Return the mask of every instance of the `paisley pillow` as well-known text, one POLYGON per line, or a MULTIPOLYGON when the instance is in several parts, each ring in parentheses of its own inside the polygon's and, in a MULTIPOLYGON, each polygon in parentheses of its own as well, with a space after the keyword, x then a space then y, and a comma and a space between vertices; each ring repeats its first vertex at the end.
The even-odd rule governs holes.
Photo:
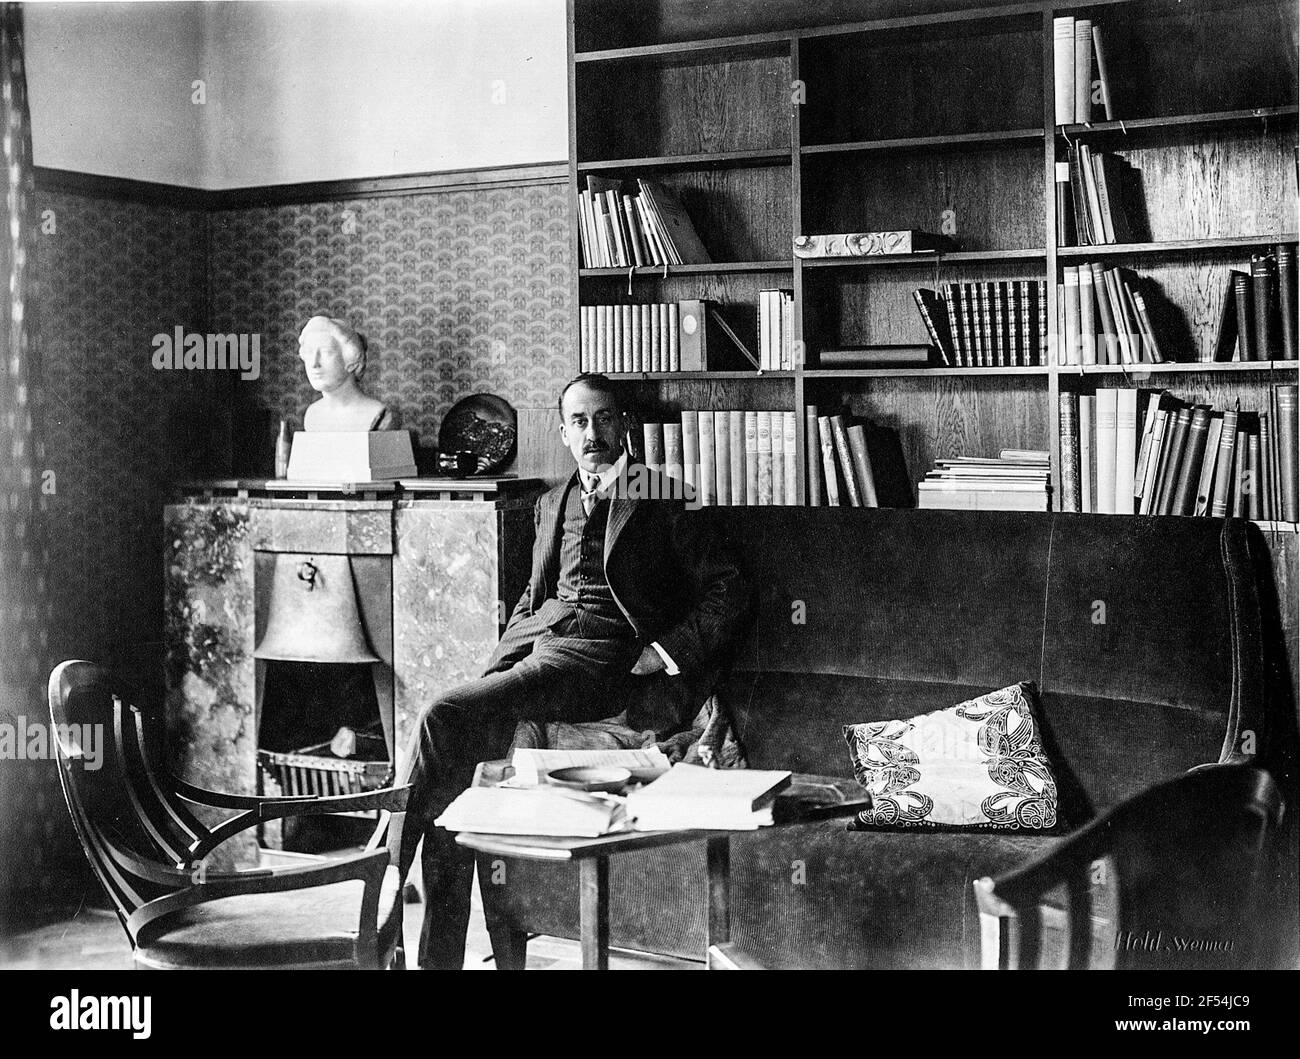
POLYGON ((843 729, 857 780, 873 797, 873 807, 858 814, 856 827, 942 827, 1045 830, 1057 825, 1058 793, 1052 766, 1043 750, 1036 685, 1023 682, 947 708, 912 718, 846 725, 843 729))

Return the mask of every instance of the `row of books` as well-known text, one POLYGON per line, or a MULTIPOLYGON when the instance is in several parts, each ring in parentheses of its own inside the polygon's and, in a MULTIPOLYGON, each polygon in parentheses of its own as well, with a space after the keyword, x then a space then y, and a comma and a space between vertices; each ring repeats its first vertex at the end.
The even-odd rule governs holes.
POLYGON ((945 296, 931 289, 922 288, 914 291, 914 300, 927 330, 945 365, 960 367, 1036 366, 1044 363, 1047 347, 1046 280, 1008 280, 947 284, 945 296))
POLYGON ((1188 403, 1167 392, 1126 389, 1098 389, 1095 395, 1060 394, 1062 510, 1083 512, 1227 516, 1294 522, 1300 520, 1297 439, 1297 384, 1272 386, 1265 411, 1217 410, 1208 405, 1188 403))
POLYGON ((865 425, 860 423, 850 424, 845 414, 819 415, 815 405, 806 408, 806 434, 808 445, 809 504, 820 507, 824 496, 827 506, 880 507, 865 425))
POLYGON ((1116 155, 1093 152, 1087 144, 1071 142, 1068 147, 1068 161, 1055 163, 1055 200, 1058 246, 1084 246, 1135 242, 1135 234, 1124 204, 1125 196, 1134 193, 1128 190, 1138 182, 1134 171, 1116 155))
POLYGON ((1039 450, 1002 450, 998 457, 990 458, 961 456, 951 459, 941 459, 917 486, 917 507, 925 509, 1004 510, 1045 511, 1049 509, 1050 481, 1050 457, 1048 452, 1039 450))
POLYGON ((797 419, 794 411, 682 410, 679 422, 643 423, 644 461, 648 467, 659 471, 675 485, 681 483, 681 498, 697 501, 701 506, 742 506, 797 505, 797 419))
POLYGON ((759 365, 762 370, 792 370, 794 366, 793 347, 794 291, 775 289, 766 289, 759 292, 758 325, 759 365))
POLYGON ((1219 326, 1212 355, 1215 360, 1232 360, 1235 349, 1237 359, 1244 361, 1297 359, 1296 251, 1295 246, 1282 244, 1267 252, 1252 255, 1249 273, 1234 269, 1229 271, 1228 286, 1224 293, 1219 326))
POLYGON ((676 196, 661 183, 636 179, 636 194, 623 192, 624 181, 588 175, 586 189, 578 193, 580 249, 583 266, 588 268, 710 263, 711 258, 676 196))
POLYGON ((1058 286, 1058 334, 1064 339, 1057 353, 1060 364, 1124 364, 1161 363, 1165 361, 1137 277, 1129 270, 1116 267, 1105 268, 1098 262, 1063 267, 1063 283, 1058 286))
POLYGON ((664 372, 686 370, 703 370, 699 352, 700 312, 700 302, 606 305, 585 305, 580 307, 580 365, 582 371, 609 372, 664 372), (692 318, 692 311, 697 324, 683 337, 681 322, 683 317, 692 318), (682 338, 686 340, 686 368, 682 360, 682 338))
POLYGON ((1055 123, 1059 125, 1088 123, 1094 120, 1094 106, 1098 106, 1106 121, 1114 120, 1111 96, 1101 27, 1089 19, 1068 16, 1053 18, 1054 40, 1055 123))

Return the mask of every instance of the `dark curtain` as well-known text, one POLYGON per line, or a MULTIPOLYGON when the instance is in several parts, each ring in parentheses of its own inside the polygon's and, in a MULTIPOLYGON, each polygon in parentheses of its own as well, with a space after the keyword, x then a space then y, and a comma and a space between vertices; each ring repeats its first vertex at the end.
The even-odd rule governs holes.
MULTIPOLYGON (((0 237, 0 276, 6 288, 0 294, 0 333, 4 342, 0 367, 0 724, 16 725, 21 715, 30 723, 48 721, 43 691, 50 664, 47 654, 49 615, 46 584, 47 555, 42 530, 43 449, 38 431, 39 374, 29 342, 32 211, 34 191, 30 121, 23 56, 22 10, 18 3, 0 5, 0 97, 6 214, 4 231, 0 237)), ((9 903, 4 897, 38 870, 39 853, 35 853, 44 822, 35 816, 27 803, 30 792, 47 781, 51 763, 0 760, 0 917, 9 903)))

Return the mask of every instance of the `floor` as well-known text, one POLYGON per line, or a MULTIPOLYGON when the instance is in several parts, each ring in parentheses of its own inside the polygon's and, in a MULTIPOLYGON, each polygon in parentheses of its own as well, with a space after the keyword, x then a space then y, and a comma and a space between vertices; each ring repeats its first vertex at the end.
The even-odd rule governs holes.
MULTIPOLYGON (((89 970, 131 969, 130 947, 115 914, 106 908, 84 906, 55 912, 29 923, 7 938, 0 938, 0 969, 89 970)), ((528 943, 528 970, 578 970, 582 964, 577 941, 539 936, 528 943)), ((470 925, 467 940, 466 970, 490 970, 494 968, 477 885, 473 893, 470 925)), ((647 970, 702 969, 703 965, 649 954, 611 952, 610 969, 647 970)), ((422 915, 422 904, 407 904, 404 916, 407 956, 413 963, 422 915)))

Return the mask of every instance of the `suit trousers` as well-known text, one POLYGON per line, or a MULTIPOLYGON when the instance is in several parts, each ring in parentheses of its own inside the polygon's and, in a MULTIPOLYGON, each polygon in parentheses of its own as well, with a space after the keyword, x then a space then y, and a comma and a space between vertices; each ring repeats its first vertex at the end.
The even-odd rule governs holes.
POLYGON ((422 864, 427 897, 418 958, 424 968, 458 968, 463 965, 473 871, 472 853, 454 842, 454 834, 434 825, 435 818, 471 783, 476 763, 506 756, 519 721, 592 721, 614 716, 644 699, 647 684, 669 679, 663 673, 641 678, 629 672, 643 649, 638 639, 588 639, 574 635, 575 622, 563 621, 551 628, 544 614, 535 614, 515 623, 504 636, 493 659, 520 655, 531 640, 531 651, 507 669, 493 671, 446 694, 423 711, 402 781, 413 785, 399 842, 399 868, 404 879, 411 865, 417 843, 424 837, 422 864))

